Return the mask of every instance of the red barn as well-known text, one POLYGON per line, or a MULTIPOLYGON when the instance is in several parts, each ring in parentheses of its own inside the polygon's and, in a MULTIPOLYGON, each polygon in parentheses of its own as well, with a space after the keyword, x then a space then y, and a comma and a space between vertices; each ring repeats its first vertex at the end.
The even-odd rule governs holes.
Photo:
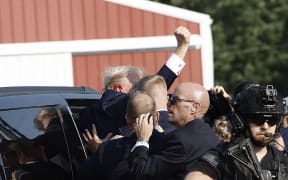
POLYGON ((83 1, 75 0, 0 0, 0 86, 38 85, 89 86, 101 92, 103 85, 103 72, 106 67, 118 65, 134 65, 144 67, 149 74, 157 71, 170 55, 176 46, 176 42, 172 32, 179 26, 186 26, 194 34, 191 43, 191 47, 185 59, 187 63, 176 83, 182 81, 192 81, 200 83, 209 88, 214 85, 213 64, 213 52, 211 28, 212 21, 209 15, 166 5, 146 0, 87 0, 83 1))

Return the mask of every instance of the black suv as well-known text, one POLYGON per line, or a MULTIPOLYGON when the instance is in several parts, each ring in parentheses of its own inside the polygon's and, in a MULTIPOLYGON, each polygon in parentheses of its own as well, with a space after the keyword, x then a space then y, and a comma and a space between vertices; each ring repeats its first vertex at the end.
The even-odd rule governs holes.
POLYGON ((19 140, 26 139, 32 140, 42 147, 45 155, 46 160, 55 164, 65 170, 69 175, 70 179, 76 179, 77 174, 76 170, 79 163, 87 158, 86 150, 76 125, 79 120, 82 110, 101 97, 101 95, 93 89, 85 87, 2 87, 0 90, 0 151, 0 171, 1 175, 0 179, 11 179, 12 173, 19 165, 19 157, 15 150, 15 145, 19 140), (44 115, 44 123, 40 122, 38 117, 42 110, 47 109, 54 109, 53 125, 44 115))

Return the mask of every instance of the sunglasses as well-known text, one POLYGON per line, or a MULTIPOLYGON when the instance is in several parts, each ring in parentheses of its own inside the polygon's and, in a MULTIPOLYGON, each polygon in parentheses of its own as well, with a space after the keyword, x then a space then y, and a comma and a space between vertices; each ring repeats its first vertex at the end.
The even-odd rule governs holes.
POLYGON ((266 122, 269 126, 273 126, 279 123, 280 119, 281 118, 277 115, 266 115, 268 116, 262 115, 251 115, 253 116, 249 115, 251 116, 247 117, 248 118, 248 122, 250 122, 258 126, 260 126, 264 124, 266 122))
POLYGON ((187 99, 182 99, 177 96, 172 96, 174 95, 170 94, 168 96, 168 102, 172 105, 174 105, 178 102, 195 102, 195 101, 187 99))

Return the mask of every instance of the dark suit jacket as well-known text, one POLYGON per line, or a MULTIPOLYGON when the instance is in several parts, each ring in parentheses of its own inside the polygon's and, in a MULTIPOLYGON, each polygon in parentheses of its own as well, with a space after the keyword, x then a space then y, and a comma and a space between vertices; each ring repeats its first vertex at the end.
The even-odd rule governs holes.
MULTIPOLYGON (((88 180, 96 179, 107 180, 105 179, 114 180, 118 180, 122 179, 124 180, 135 179, 133 175, 129 171, 128 163, 127 159, 130 153, 130 151, 137 139, 136 135, 134 133, 128 137, 124 137, 119 139, 109 141, 101 144, 98 150, 90 159, 86 161, 80 166, 79 173, 79 179, 83 179, 88 180)), ((160 148, 162 147, 162 143, 165 136, 161 133, 154 131, 149 142, 151 145, 150 153, 154 153, 159 152, 160 148)))
MULTIPOLYGON (((91 130, 91 125, 94 123, 96 126, 97 133, 100 138, 104 138, 110 131, 114 134, 120 134, 119 129, 120 128, 126 125, 125 116, 126 110, 126 106, 128 101, 129 95, 125 93, 118 92, 113 90, 106 90, 102 95, 101 99, 95 101, 95 103, 86 109, 81 116, 80 121, 76 123, 81 133, 86 132, 83 130, 87 129, 91 130)), ((177 77, 165 64, 157 74, 163 76, 166 82, 168 89, 177 77)), ((167 128, 172 128, 171 125, 167 128)), ((165 125, 165 127, 167 126, 169 125, 165 125)))
POLYGON ((157 111, 160 113, 160 117, 158 122, 160 126, 164 129, 164 133, 166 134, 171 132, 172 131, 176 129, 176 127, 167 120, 168 118, 168 111, 166 110, 159 110, 161 111, 157 111))
POLYGON ((211 128, 202 119, 198 119, 190 122, 183 127, 178 128, 169 134, 168 134, 165 142, 161 151, 155 155, 149 156, 148 149, 144 146, 140 146, 135 149, 130 155, 129 160, 129 166, 134 175, 139 179, 166 179, 179 179, 183 180, 187 172, 186 168, 192 164, 196 162, 196 160, 204 154, 210 149, 215 147, 219 142, 215 134, 211 128))

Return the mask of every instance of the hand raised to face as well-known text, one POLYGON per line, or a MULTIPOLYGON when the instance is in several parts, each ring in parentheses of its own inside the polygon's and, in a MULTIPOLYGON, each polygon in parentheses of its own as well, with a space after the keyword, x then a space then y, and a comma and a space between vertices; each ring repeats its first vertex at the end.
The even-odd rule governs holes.
POLYGON ((154 128, 153 123, 153 116, 151 114, 147 113, 148 114, 142 114, 137 118, 136 119, 135 128, 135 132, 139 140, 140 139, 148 142, 152 134, 153 128, 154 128))

